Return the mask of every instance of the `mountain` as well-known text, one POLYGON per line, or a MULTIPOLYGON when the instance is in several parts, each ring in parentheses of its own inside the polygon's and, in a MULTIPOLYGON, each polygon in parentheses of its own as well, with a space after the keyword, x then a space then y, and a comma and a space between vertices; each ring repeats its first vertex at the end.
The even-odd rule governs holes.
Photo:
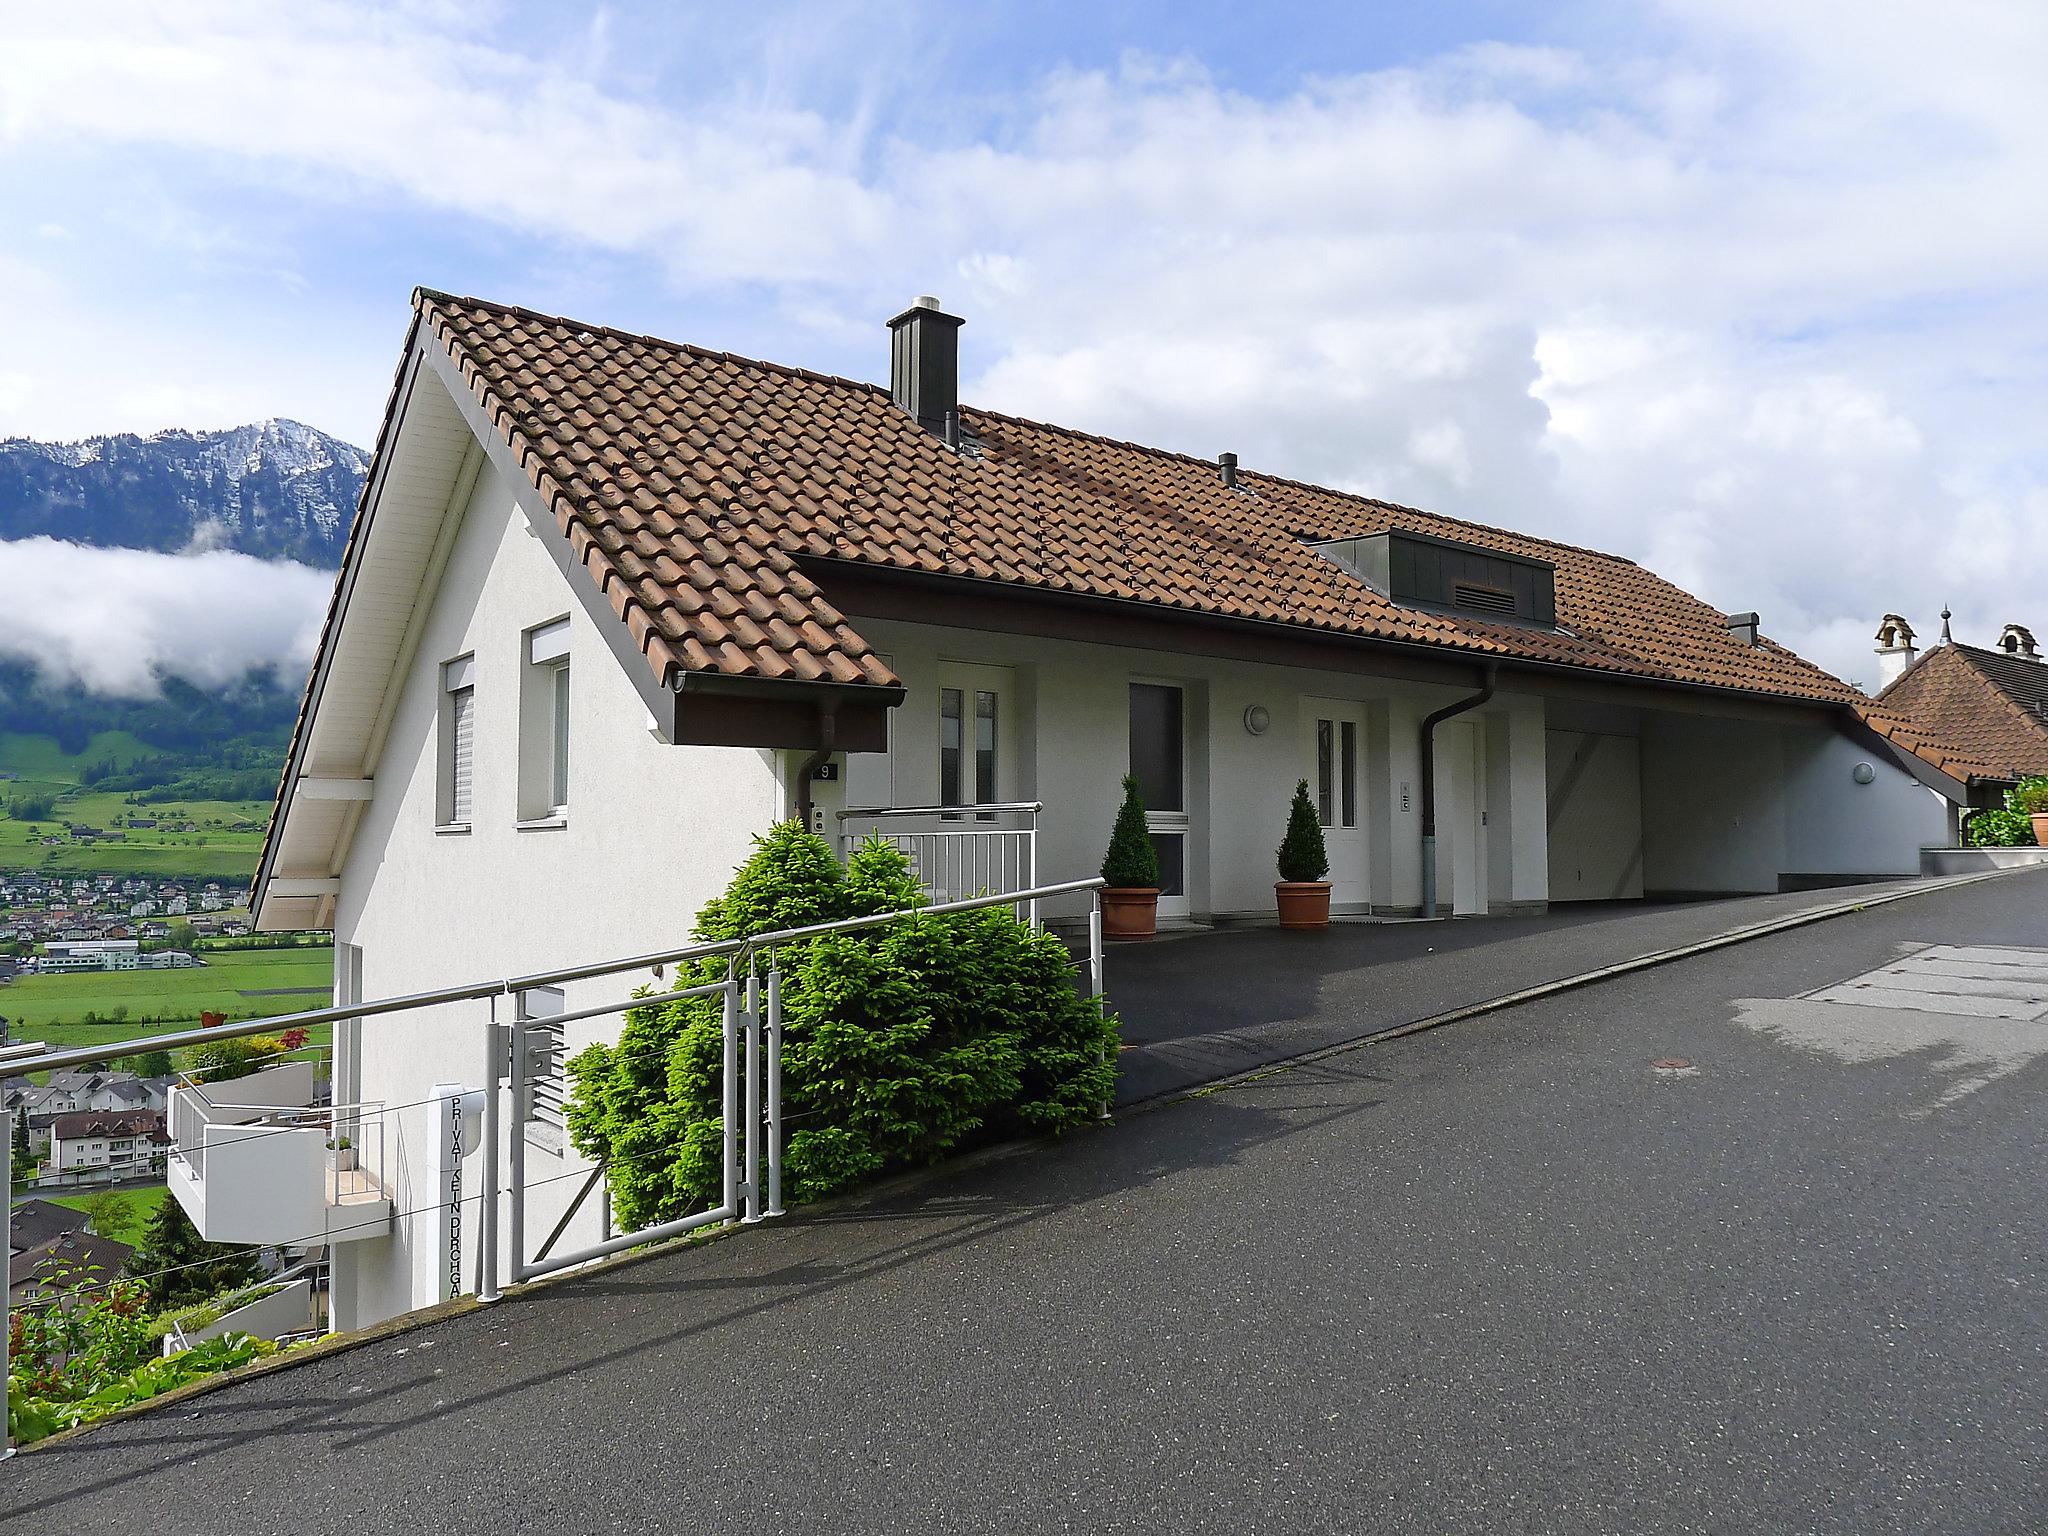
POLYGON ((87 545, 175 552, 194 548, 229 548, 265 558, 282 557, 325 568, 337 567, 368 467, 366 452, 295 421, 276 419, 221 431, 168 430, 147 436, 123 434, 63 443, 0 439, 0 541, 44 535, 87 545))

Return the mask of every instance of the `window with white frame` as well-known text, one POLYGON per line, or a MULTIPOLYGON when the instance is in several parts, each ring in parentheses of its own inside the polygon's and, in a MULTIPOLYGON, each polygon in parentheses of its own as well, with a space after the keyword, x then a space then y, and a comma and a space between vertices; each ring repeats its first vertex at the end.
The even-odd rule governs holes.
POLYGON ((465 829, 473 814, 475 725, 474 655, 458 658, 443 665, 440 726, 438 805, 437 822, 446 829, 465 829))
POLYGON ((565 617, 527 631, 525 676, 522 682, 519 815, 524 822, 554 821, 566 816, 569 802, 570 733, 571 729, 570 620, 565 617))

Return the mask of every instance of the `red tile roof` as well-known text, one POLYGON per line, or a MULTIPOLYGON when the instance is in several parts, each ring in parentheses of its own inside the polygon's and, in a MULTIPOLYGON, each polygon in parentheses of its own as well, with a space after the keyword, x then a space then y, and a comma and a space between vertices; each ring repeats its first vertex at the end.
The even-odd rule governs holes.
POLYGON ((1879 695, 1878 706, 1928 736, 1945 742, 1974 765, 1973 777, 2004 781, 2048 773, 2048 663, 1952 642, 1926 653, 1879 695))
POLYGON ((895 678, 800 566, 804 556, 828 556, 902 570, 981 578, 1025 589, 1081 594, 1591 671, 1856 706, 1856 690, 1768 639, 1753 647, 1727 632, 1720 612, 1626 559, 1251 471, 1228 489, 1211 462, 966 407, 962 427, 979 452, 956 453, 914 421, 880 387, 424 290, 416 298, 424 329, 444 347, 552 510, 557 522, 665 682, 680 671, 886 684, 895 678), (1389 529, 1407 530, 1555 562, 1558 631, 1401 607, 1303 543, 1389 529))

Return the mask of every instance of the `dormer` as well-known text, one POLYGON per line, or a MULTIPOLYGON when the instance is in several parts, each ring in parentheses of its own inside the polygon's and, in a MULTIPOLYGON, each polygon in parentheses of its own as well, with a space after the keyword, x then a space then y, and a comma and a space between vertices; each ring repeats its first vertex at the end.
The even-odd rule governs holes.
POLYGON ((1344 539, 1307 541, 1309 546, 1399 604, 1475 618, 1556 627, 1555 566, 1544 560, 1403 530, 1386 530, 1344 539))

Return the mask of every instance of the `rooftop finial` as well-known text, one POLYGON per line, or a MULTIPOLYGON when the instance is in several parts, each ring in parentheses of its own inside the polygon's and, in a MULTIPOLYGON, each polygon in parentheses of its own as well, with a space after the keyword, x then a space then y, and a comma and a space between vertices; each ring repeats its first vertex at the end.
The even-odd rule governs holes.
POLYGON ((1942 638, 1945 643, 1953 643, 1953 637, 1951 632, 1950 623, 1952 615, 1946 603, 1941 613, 1942 623, 1942 638))

